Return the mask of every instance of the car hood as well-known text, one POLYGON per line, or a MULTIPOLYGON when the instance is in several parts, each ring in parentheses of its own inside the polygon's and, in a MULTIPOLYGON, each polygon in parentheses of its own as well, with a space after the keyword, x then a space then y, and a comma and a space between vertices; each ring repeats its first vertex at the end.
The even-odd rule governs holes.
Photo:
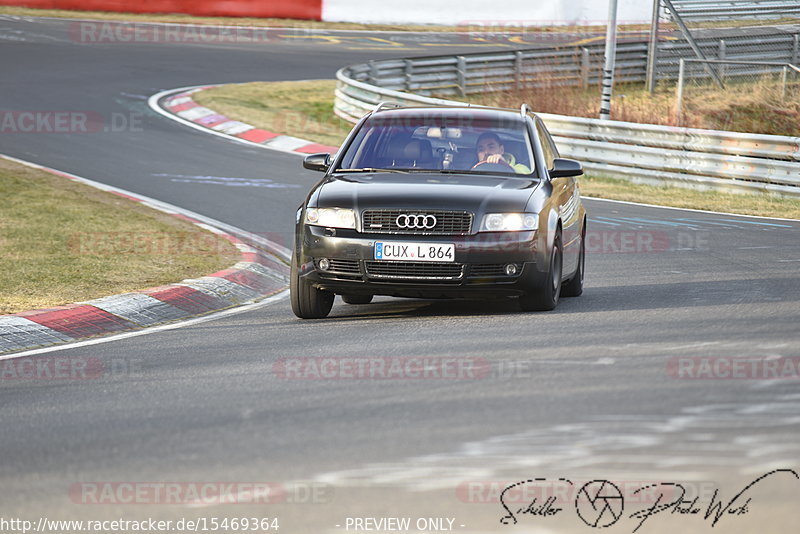
POLYGON ((539 179, 474 175, 425 174, 421 173, 400 174, 376 173, 372 174, 349 174, 334 176, 322 184, 315 197, 316 207, 333 207, 352 208, 358 211, 369 208, 391 208, 464 210, 476 213, 522 211, 539 183, 539 179))

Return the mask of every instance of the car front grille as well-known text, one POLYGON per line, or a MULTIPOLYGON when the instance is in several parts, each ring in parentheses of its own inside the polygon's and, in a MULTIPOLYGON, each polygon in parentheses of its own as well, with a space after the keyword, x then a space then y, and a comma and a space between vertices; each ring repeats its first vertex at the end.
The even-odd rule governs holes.
POLYGON ((471 233, 473 214, 465 211, 410 210, 404 209, 375 209, 364 211, 362 215, 362 231, 366 233, 373 233, 419 235, 467 235, 471 233), (402 228, 397 225, 397 218, 402 215, 433 215, 436 219, 436 224, 431 228, 402 228))
POLYGON ((463 275, 463 264, 455 263, 408 262, 366 261, 365 263, 366 271, 369 276, 374 278, 397 279, 432 280, 455 280, 460 279, 463 275))

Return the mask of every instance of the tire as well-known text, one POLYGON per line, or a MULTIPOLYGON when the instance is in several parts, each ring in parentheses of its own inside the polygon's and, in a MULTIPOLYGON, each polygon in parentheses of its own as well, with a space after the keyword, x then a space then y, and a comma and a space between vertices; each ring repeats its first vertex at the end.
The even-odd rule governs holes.
POLYGON ((581 238, 581 245, 578 264, 578 269, 573 278, 562 286, 561 296, 566 297, 576 297, 582 295, 584 284, 585 262, 585 236, 586 230, 584 224, 584 227, 581 238))
POLYGON ((557 306, 561 291, 561 278, 563 262, 563 250, 561 240, 561 233, 559 229, 554 239, 553 247, 550 257, 550 262, 549 269, 544 284, 535 290, 519 298, 520 307, 524 311, 547 311, 552 310, 557 306))
POLYGON ((296 258, 293 253, 291 268, 290 285, 290 297, 292 310, 296 316, 302 319, 319 319, 327 317, 331 310, 334 299, 333 293, 315 288, 311 284, 300 278, 296 262, 296 258))
POLYGON ((355 305, 359 305, 368 304, 373 300, 373 295, 355 294, 344 294, 340 296, 344 302, 348 304, 355 305))

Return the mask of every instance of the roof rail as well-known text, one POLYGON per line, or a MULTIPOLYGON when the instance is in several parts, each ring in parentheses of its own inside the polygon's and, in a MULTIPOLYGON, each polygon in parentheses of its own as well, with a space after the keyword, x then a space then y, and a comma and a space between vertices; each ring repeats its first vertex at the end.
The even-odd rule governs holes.
POLYGON ((398 108, 405 107, 401 103, 389 101, 383 101, 378 103, 375 107, 372 112, 376 113, 384 109, 393 108, 398 108))
POLYGON ((531 109, 527 104, 528 103, 523 103, 520 108, 520 114, 524 119, 527 115, 527 113, 533 113, 531 109))

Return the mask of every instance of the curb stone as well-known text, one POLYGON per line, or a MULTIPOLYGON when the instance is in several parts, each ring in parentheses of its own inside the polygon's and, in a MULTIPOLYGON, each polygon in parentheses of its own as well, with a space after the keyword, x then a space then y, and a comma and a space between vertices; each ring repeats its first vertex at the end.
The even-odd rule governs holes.
POLYGON ((269 148, 303 154, 310 154, 320 152, 336 152, 339 148, 265 130, 227 117, 213 110, 200 105, 192 99, 192 94, 219 86, 215 85, 210 85, 181 90, 174 94, 167 96, 160 102, 156 103, 161 109, 175 116, 192 123, 212 133, 220 133, 269 148))

